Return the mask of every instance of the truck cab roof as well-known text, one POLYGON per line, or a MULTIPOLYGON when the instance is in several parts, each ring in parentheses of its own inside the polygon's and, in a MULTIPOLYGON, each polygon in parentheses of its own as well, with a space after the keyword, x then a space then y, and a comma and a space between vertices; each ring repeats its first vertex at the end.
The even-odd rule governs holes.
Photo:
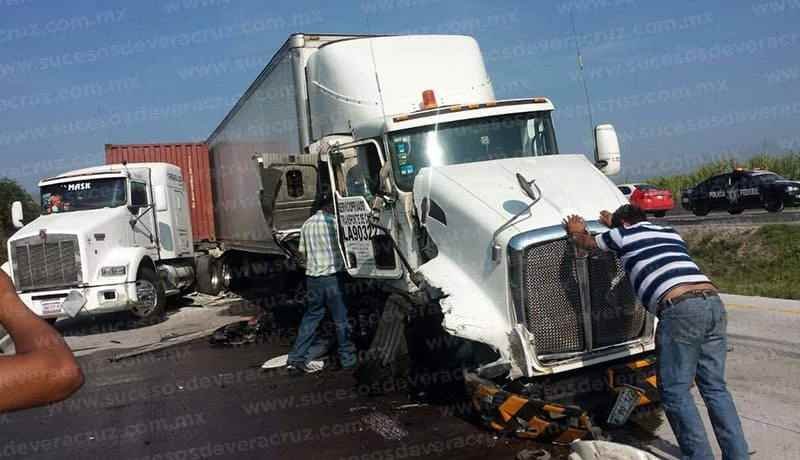
MULTIPOLYGON (((121 164, 112 164, 75 170, 63 173, 59 175, 41 180, 39 184, 40 188, 45 185, 67 181, 77 178, 89 176, 118 177, 126 177, 126 167, 121 164)), ((165 163, 136 163, 127 165, 127 169, 140 169, 144 168, 155 169, 165 168, 166 169, 176 169, 180 175, 180 168, 171 164, 165 163)))

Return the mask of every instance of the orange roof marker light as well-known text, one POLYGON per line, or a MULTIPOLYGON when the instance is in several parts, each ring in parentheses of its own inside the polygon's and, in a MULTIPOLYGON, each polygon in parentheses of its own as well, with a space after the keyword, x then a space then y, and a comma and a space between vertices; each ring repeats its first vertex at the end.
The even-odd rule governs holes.
POLYGON ((438 105, 434 91, 429 89, 422 92, 422 109, 424 110, 433 109, 439 106, 438 105))

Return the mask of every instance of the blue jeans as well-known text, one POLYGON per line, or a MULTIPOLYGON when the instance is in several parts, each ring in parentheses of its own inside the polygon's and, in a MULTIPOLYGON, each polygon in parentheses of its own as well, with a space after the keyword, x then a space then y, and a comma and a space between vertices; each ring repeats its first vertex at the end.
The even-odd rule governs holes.
POLYGON ((690 391, 694 380, 708 410, 715 435, 726 460, 749 459, 748 448, 734 402, 726 386, 724 375, 727 350, 727 316, 724 306, 718 297, 687 299, 668 308, 661 314, 656 336, 659 376, 658 381, 663 406, 670 424, 680 446, 683 459, 714 459, 712 451, 700 416, 690 391))
POLYGON ((309 354, 313 347, 318 349, 317 331, 319 324, 325 315, 325 307, 329 307, 336 330, 340 360, 343 367, 350 367, 355 365, 357 359, 355 347, 350 337, 350 330, 347 309, 343 298, 342 275, 334 275, 319 277, 307 277, 306 310, 299 329, 297 338, 288 358, 289 364, 300 365, 305 363, 312 358, 309 354))

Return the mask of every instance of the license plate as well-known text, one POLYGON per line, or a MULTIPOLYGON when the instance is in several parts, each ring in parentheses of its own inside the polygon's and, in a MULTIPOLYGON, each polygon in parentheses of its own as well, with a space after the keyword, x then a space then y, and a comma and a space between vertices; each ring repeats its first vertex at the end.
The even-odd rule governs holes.
POLYGON ((58 299, 60 300, 52 301, 42 302, 42 315, 47 315, 58 314, 62 313, 62 307, 63 299, 58 299))
POLYGON ((617 399, 612 410, 608 417, 607 424, 614 426, 620 426, 626 423, 633 411, 637 407, 640 397, 640 392, 634 388, 626 386, 622 388, 617 397, 617 399))

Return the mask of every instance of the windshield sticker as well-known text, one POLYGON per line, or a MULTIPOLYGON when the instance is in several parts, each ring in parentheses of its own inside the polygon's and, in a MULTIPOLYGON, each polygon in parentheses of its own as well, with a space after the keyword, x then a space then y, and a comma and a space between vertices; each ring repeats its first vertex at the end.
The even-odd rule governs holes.
POLYGON ((409 150, 409 144, 406 142, 396 142, 395 144, 395 148, 398 155, 407 154, 409 150))
POLYGON ((412 164, 406 164, 400 166, 400 171, 401 175, 410 175, 414 174, 415 170, 415 166, 412 164))
POLYGON ((80 191, 89 190, 93 187, 91 182, 84 182, 82 183, 74 183, 66 184, 62 187, 68 191, 80 191))

